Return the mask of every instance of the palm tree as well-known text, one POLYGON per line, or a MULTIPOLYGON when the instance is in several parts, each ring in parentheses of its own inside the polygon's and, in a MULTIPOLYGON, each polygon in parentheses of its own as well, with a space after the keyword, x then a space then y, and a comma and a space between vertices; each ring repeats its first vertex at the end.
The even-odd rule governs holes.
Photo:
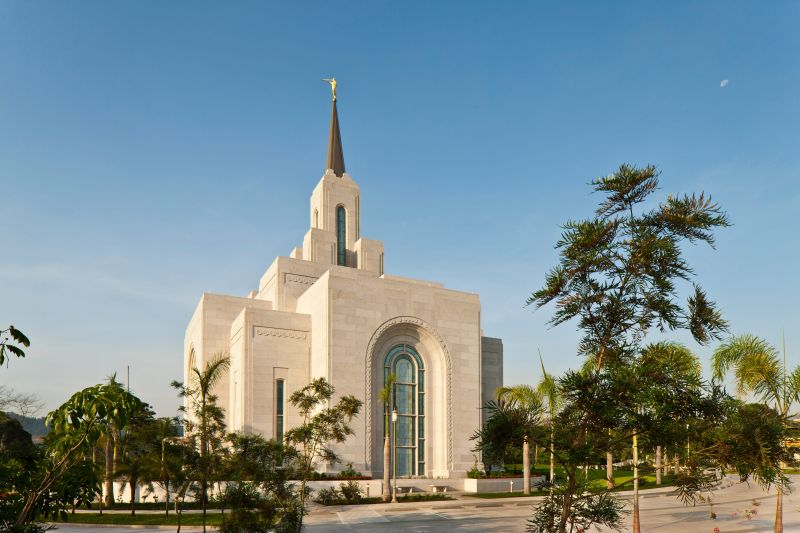
POLYGON ((216 405, 217 396, 213 392, 216 385, 222 378, 230 363, 229 357, 225 354, 216 354, 213 360, 206 363, 205 368, 201 370, 195 367, 190 370, 188 385, 173 380, 172 386, 179 391, 179 395, 190 399, 191 407, 191 417, 186 419, 186 425, 191 436, 199 440, 199 470, 203 519, 203 532, 206 528, 209 477, 211 472, 211 464, 216 458, 225 429, 223 410, 216 405))
MULTIPOLYGON (((702 369, 698 358, 694 353, 682 344, 674 342, 657 342, 646 346, 642 351, 638 360, 638 368, 647 382, 658 384, 659 388, 668 384, 679 383, 695 390, 700 386, 702 375, 702 369)), ((639 509, 638 430, 635 430, 632 437, 633 465, 633 532, 640 532, 639 509)), ((656 468, 657 484, 661 484, 661 445, 656 445, 656 468)), ((653 414, 652 410, 655 406, 651 400, 650 405, 640 405, 640 413, 644 415, 650 409, 649 416, 653 414)))
POLYGON ((548 413, 548 423, 550 427, 550 476, 549 480, 551 484, 554 482, 554 432, 553 419, 563 405, 563 399, 556 378, 545 370, 540 352, 539 355, 542 372, 542 377, 535 390, 541 404, 546 405, 548 413))
MULTIPOLYGON (((712 358, 712 369, 715 380, 723 380, 732 370, 738 395, 754 394, 765 404, 774 408, 787 422, 793 405, 800 399, 800 366, 796 367, 787 376, 785 344, 781 363, 778 350, 767 341, 750 334, 732 336, 715 351, 712 358)), ((777 485, 777 497, 774 533, 783 533, 782 517, 783 483, 780 479, 777 485)))
MULTIPOLYGON (((688 348, 682 344, 675 342, 662 341, 648 345, 642 350, 639 365, 653 369, 657 369, 666 376, 667 375, 672 379, 681 379, 699 385, 702 378, 702 368, 699 358, 688 348)), ((655 462, 656 484, 660 485, 663 466, 662 455, 662 447, 659 443, 656 447, 655 462)))
POLYGON ((158 473, 159 483, 165 491, 165 515, 169 517, 170 494, 171 484, 180 465, 179 456, 171 446, 180 440, 176 418, 163 417, 156 420, 157 439, 160 445, 160 457, 158 460, 158 473))
POLYGON ((540 396, 534 388, 525 384, 506 387, 501 387, 497 390, 497 394, 498 403, 506 402, 511 408, 519 412, 523 420, 528 420, 532 424, 525 424, 526 427, 521 428, 524 433, 522 446, 523 464, 523 491, 526 495, 530 494, 530 433, 542 410, 542 404, 540 396))
POLYGON ((384 502, 389 502, 391 489, 390 477, 391 463, 390 432, 390 418, 393 387, 397 377, 392 373, 387 377, 384 388, 380 390, 378 395, 379 401, 383 404, 385 413, 384 428, 384 438, 383 471, 383 494, 382 498, 384 502))

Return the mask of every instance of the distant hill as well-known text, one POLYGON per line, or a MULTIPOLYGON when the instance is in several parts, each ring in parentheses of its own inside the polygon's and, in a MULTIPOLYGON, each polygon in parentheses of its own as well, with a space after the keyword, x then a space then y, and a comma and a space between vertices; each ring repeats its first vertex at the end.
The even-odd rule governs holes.
POLYGON ((11 418, 18 420, 21 424, 24 430, 30 433, 32 437, 42 437, 48 433, 48 430, 45 424, 45 417, 29 417, 10 412, 5 413, 11 418))

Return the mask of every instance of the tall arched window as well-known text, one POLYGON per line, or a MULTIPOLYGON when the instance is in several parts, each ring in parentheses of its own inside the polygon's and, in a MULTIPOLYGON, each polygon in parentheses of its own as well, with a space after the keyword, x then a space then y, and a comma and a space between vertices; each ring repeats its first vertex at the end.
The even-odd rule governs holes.
POLYGON ((313 227, 315 228, 319 228, 319 216, 318 209, 314 208, 313 219, 313 227))
POLYGON ((192 379, 192 371, 196 366, 196 360, 195 351, 193 347, 190 350, 189 360, 187 367, 187 379, 192 379))
POLYGON ((346 265, 346 239, 347 235, 346 228, 346 211, 343 205, 338 205, 336 211, 337 251, 337 264, 344 266, 346 265))
POLYGON ((398 476, 420 476, 425 474, 425 391, 424 366, 421 358, 413 347, 405 344, 395 345, 387 354, 384 363, 384 384, 392 372, 397 378, 391 395, 392 407, 397 409, 398 417, 396 424, 396 470, 398 476))

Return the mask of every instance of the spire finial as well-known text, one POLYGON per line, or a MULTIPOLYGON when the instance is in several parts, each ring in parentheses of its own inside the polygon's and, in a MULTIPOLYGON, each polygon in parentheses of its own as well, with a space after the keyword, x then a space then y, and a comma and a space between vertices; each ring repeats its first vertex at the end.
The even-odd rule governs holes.
POLYGON ((332 100, 335 102, 337 98, 336 93, 336 89, 337 83, 335 78, 329 78, 327 79, 323 79, 322 81, 326 82, 331 86, 332 96, 332 100))
POLYGON ((340 133, 337 106, 336 87, 337 83, 335 78, 331 78, 322 80, 330 84, 332 92, 332 110, 328 149, 326 169, 332 169, 336 176, 341 177, 345 173, 345 168, 341 138, 340 133))

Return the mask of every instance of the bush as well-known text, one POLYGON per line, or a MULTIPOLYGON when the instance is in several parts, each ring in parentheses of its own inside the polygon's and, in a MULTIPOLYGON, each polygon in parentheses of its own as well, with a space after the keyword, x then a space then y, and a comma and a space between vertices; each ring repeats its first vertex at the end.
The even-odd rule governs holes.
POLYGON ((328 488, 324 488, 319 490, 316 497, 315 501, 323 505, 335 505, 341 503, 341 497, 339 493, 335 487, 330 487, 328 488))
POLYGON ((435 501, 450 500, 455 499, 443 493, 414 493, 412 494, 403 495, 397 499, 401 502, 435 501))
POLYGON ((348 504, 360 504, 363 497, 363 492, 361 487, 357 481, 353 480, 350 480, 345 483, 340 484, 340 492, 345 503, 348 504))
POLYGON ((315 501, 323 505, 340 505, 359 504, 364 502, 364 497, 363 490, 358 482, 352 479, 340 484, 339 489, 332 487, 319 490, 315 501))

